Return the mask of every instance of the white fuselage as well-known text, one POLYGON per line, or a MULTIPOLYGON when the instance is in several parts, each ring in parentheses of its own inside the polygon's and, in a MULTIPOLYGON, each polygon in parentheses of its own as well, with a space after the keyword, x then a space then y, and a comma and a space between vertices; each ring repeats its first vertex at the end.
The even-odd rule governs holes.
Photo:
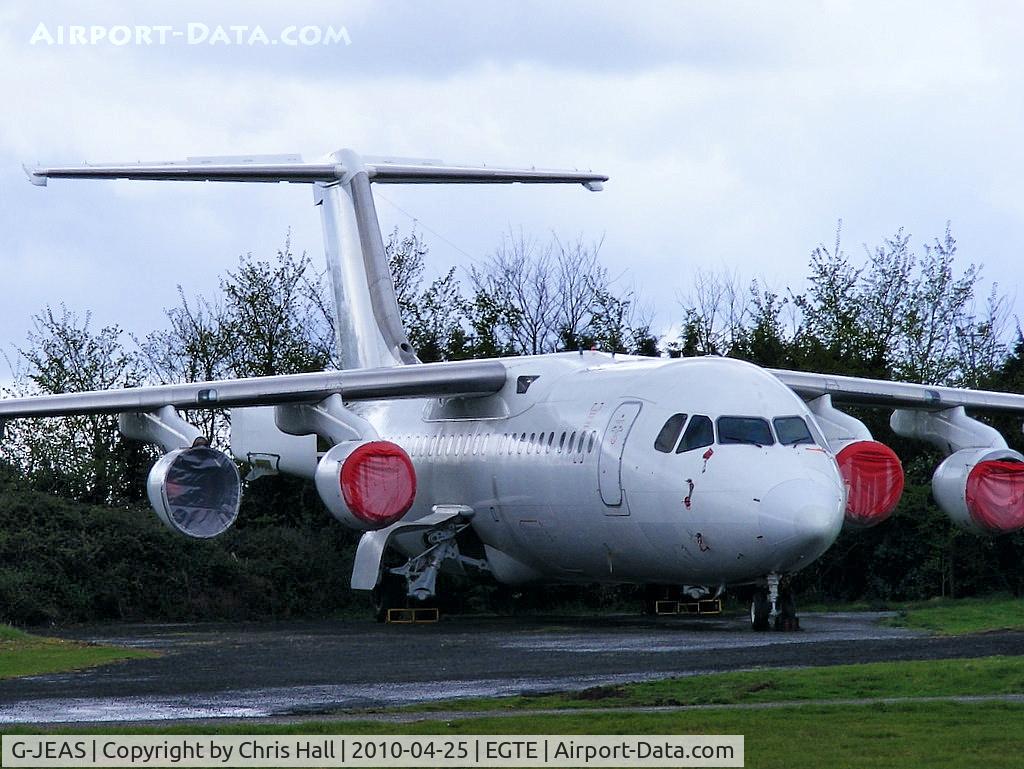
POLYGON ((770 374, 753 365, 724 358, 672 359, 617 358, 601 353, 570 353, 505 360, 510 374, 505 389, 493 396, 470 400, 415 400, 367 403, 352 407, 375 426, 381 437, 403 446, 414 462, 418 484, 416 500, 406 520, 428 515, 434 505, 463 504, 474 508, 473 529, 485 545, 488 562, 496 577, 503 582, 568 581, 723 585, 750 582, 771 572, 790 573, 810 563, 831 545, 843 524, 845 489, 834 458, 803 401, 770 374), (759 417, 803 417, 815 438, 814 444, 764 445, 719 443, 684 452, 655 450, 655 438, 672 414, 759 417))

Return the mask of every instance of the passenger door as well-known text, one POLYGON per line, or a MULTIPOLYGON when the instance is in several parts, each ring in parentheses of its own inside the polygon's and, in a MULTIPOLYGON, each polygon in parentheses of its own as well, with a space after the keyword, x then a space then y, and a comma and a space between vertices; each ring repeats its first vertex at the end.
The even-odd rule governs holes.
POLYGON ((622 463, 624 447, 630 431, 641 409, 640 402, 631 401, 622 403, 613 411, 605 431, 598 460, 599 488, 602 500, 607 507, 605 515, 629 515, 628 507, 624 504, 622 482, 622 463))

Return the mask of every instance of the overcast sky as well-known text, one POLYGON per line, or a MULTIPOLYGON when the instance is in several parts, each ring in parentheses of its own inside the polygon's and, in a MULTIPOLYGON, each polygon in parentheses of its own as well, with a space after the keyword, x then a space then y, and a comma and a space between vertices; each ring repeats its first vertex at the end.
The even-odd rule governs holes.
POLYGON ((386 187, 377 204, 384 228, 412 226, 402 209, 454 245, 426 232, 435 271, 490 253, 508 228, 604 240, 604 260, 624 284, 635 285, 663 328, 679 319, 678 301, 696 268, 735 268, 744 278, 761 277, 776 289, 799 288, 813 246, 831 240, 841 217, 847 250, 857 255, 903 225, 919 245, 952 224, 964 260, 984 263, 986 278, 1017 295, 1024 240, 1024 74, 1024 7, 1014 3, 822 3, 424 2, 222 3, 106 3, 103 10, 85 10, 81 3, 8 1, 0 5, 0 257, 3 263, 0 339, 5 350, 24 339, 31 314, 59 302, 140 333, 160 326, 180 283, 187 293, 209 292, 242 252, 271 255, 291 227, 294 247, 322 260, 319 222, 307 186, 58 181, 39 189, 26 183, 20 164, 184 158, 189 155, 300 153, 310 159, 344 146, 369 154, 433 157, 453 162, 593 168, 612 177, 603 193, 591 194, 578 187, 386 187), (168 26, 187 32, 189 23, 206 42, 171 37, 165 44, 59 44, 59 27, 168 26), (325 45, 247 44, 257 25, 273 41, 290 26, 344 27, 348 40, 325 45), (242 42, 210 43, 217 25, 249 27, 242 42))

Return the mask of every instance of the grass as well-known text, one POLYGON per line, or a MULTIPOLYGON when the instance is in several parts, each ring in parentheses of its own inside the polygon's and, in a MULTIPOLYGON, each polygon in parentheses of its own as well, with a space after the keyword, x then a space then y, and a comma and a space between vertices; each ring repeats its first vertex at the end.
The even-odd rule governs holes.
POLYGON ((616 707, 643 707, 781 702, 999 694, 1024 694, 1024 657, 996 657, 971 659, 873 663, 792 669, 772 669, 694 676, 622 685, 597 687, 581 691, 511 697, 461 699, 421 704, 403 708, 404 712, 471 711, 534 709, 586 709, 616 707))
POLYGON ((5 625, 0 625, 0 679, 78 670, 128 659, 157 656, 153 652, 34 636, 5 625))
MULTIPOLYGON (((226 725, 185 724, 165 727, 117 727, 120 734, 422 734, 459 735, 488 734, 745 734, 746 768, 751 769, 801 769, 815 767, 871 769, 877 768, 928 769, 943 767, 1000 769, 1019 766, 1024 744, 1020 726, 1024 721, 1024 705, 1011 703, 980 703, 968 705, 947 702, 876 706, 796 706, 757 710, 725 710, 672 713, 571 713, 562 715, 493 717, 450 721, 428 720, 406 723, 316 721, 288 724, 241 723, 226 725)), ((109 726, 86 729, 57 729, 63 734, 110 733, 109 726)), ((6 733, 38 732, 38 728, 20 728, 6 733)))
POLYGON ((907 604, 897 608, 898 616, 882 621, 890 625, 928 631, 944 635, 953 635, 1000 630, 1024 630, 1024 600, 1004 597, 989 598, 939 599, 926 602, 907 604))

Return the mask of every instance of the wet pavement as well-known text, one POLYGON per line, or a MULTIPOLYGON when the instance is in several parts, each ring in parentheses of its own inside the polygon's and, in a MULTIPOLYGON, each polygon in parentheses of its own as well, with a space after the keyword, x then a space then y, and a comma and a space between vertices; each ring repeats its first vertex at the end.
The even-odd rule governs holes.
POLYGON ((160 658, 125 662, 85 671, 0 681, 0 723, 116 722, 179 719, 235 718, 322 714, 341 709, 406 704, 447 698, 577 689, 601 684, 760 667, 785 667, 893 660, 971 657, 998 654, 1024 654, 1024 633, 1004 632, 956 638, 932 637, 876 624, 880 613, 806 614, 798 633, 752 633, 745 617, 706 618, 566 617, 499 618, 451 617, 435 625, 385 626, 362 620, 250 624, 112 625, 76 628, 59 634, 63 637, 156 650, 160 658))

